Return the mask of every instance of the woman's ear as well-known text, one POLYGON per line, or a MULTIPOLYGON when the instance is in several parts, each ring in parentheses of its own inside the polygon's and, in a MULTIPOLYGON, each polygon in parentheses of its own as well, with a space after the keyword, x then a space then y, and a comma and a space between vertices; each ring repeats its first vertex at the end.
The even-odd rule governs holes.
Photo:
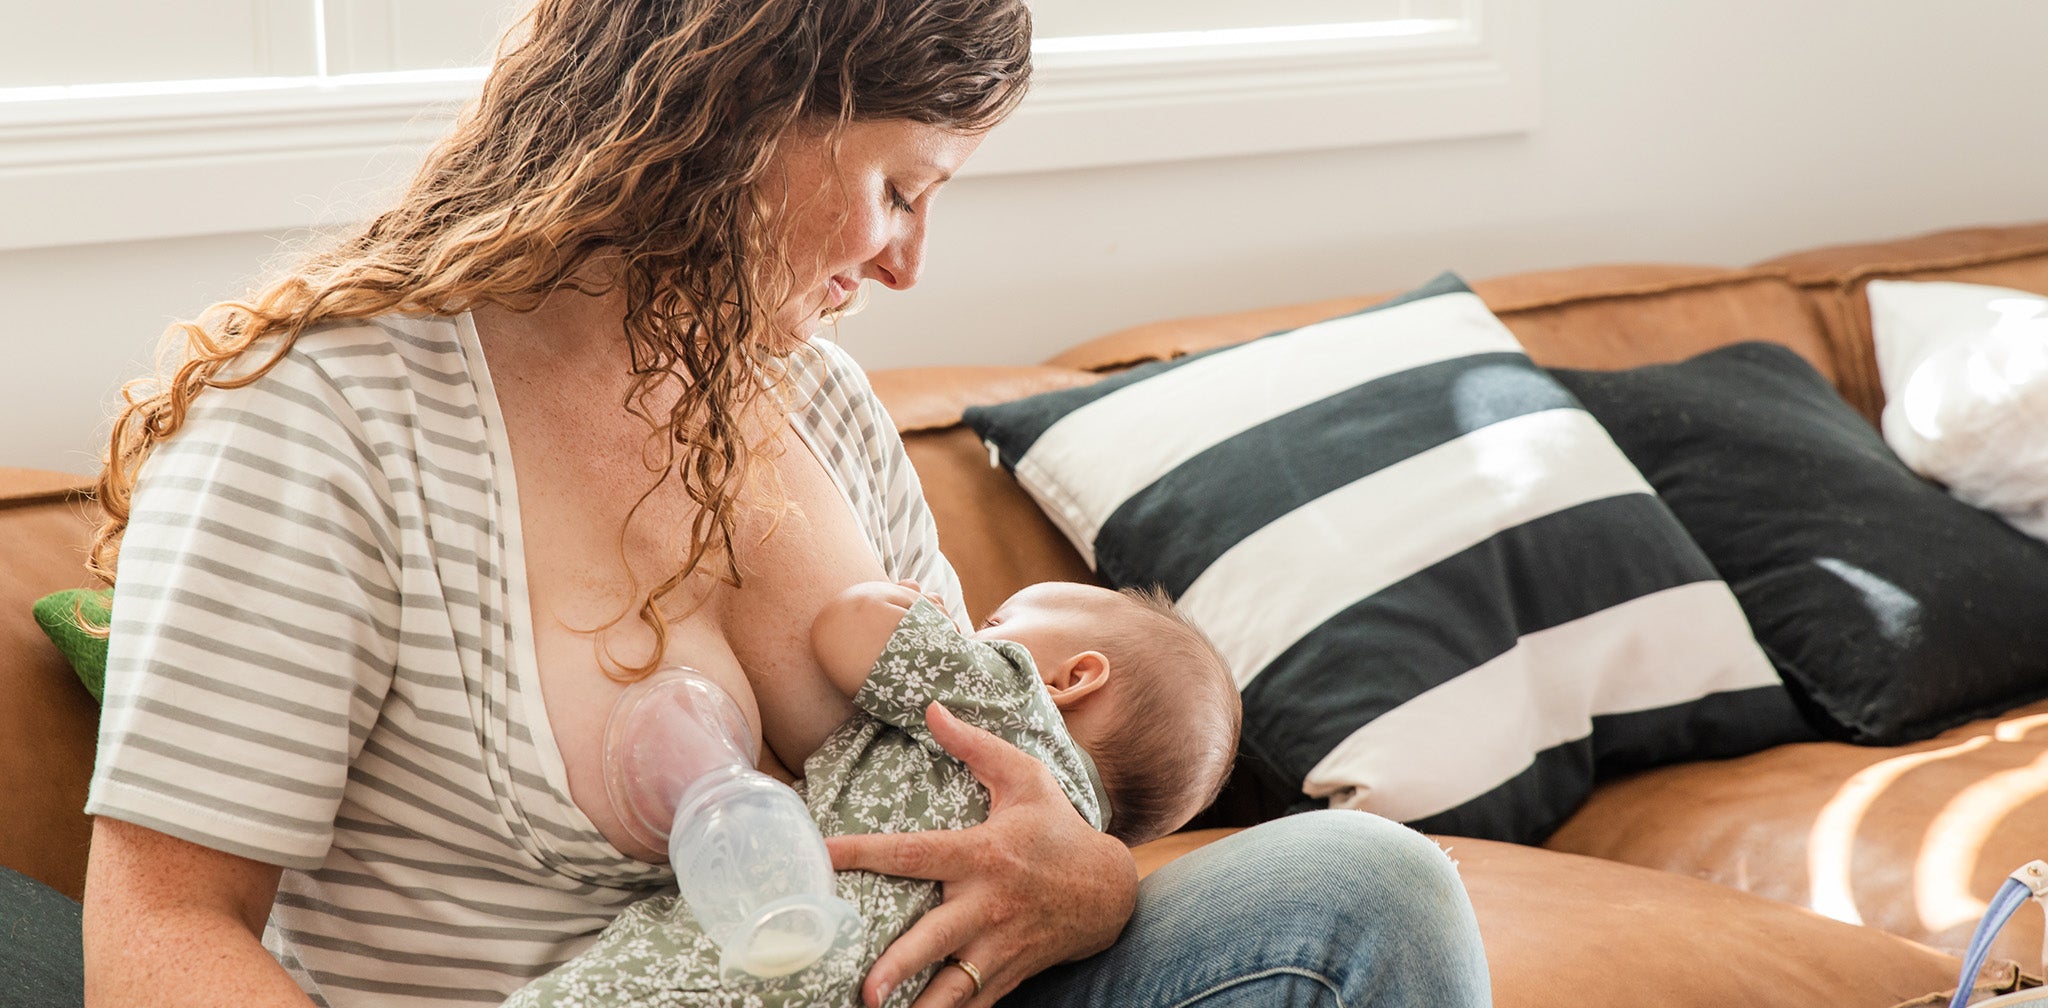
POLYGON ((1108 683, 1111 673, 1111 666, 1107 656, 1098 651, 1084 651, 1061 662, 1045 683, 1057 708, 1064 709, 1071 704, 1095 693, 1108 683))

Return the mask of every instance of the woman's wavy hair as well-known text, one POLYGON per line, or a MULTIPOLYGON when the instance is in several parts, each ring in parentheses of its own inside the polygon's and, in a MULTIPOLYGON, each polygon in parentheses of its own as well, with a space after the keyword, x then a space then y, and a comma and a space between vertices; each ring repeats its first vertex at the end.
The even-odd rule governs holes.
POLYGON ((256 381, 310 325, 396 313, 452 314, 488 304, 527 311, 561 287, 579 285, 578 270, 602 255, 608 282, 621 292, 634 381, 624 403, 669 444, 659 480, 678 478, 697 509, 684 568, 637 602, 638 616, 654 631, 658 658, 667 637, 663 600, 700 567, 737 582, 731 543, 749 464, 760 452, 744 435, 742 417, 761 393, 760 368, 789 345, 771 321, 792 286, 758 184, 793 128, 903 119, 963 132, 993 127, 1021 100, 1030 72, 1030 16, 1022 0, 540 0, 507 37, 477 100, 428 158, 396 205, 245 300, 223 302, 166 332, 166 366, 125 388, 96 490, 105 518, 92 543, 87 565, 103 582, 114 583, 138 469, 156 446, 179 431, 195 397, 210 387, 236 387, 256 381), (671 382, 680 392, 670 409, 653 410, 654 391, 671 382))

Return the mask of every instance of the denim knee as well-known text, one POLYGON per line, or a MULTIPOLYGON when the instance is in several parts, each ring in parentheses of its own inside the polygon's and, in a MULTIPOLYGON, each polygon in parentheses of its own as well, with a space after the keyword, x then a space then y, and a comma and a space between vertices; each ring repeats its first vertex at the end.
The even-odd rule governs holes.
POLYGON ((1381 917, 1391 912, 1420 924, 1444 915, 1455 919, 1462 915, 1444 912, 1469 904, 1453 858, 1433 840, 1407 827, 1368 813, 1344 810, 1322 810, 1300 814, 1278 822, 1294 826, 1261 842, 1273 844, 1266 854, 1296 868, 1295 875, 1312 883, 1319 880, 1325 888, 1339 880, 1362 899, 1350 901, 1352 907, 1381 917))
POLYGON ((1286 927, 1327 954, 1348 960, 1354 951, 1369 954, 1376 969, 1388 969, 1417 955, 1431 959, 1444 950, 1477 945, 1477 933, 1468 898, 1449 854, 1426 836, 1380 817, 1353 811, 1324 809, 1275 821, 1240 835, 1257 863, 1253 868, 1264 897, 1288 908, 1286 927), (1357 943, 1327 940, 1333 936, 1355 936, 1357 943))
POLYGON ((1050 1008, 1144 1007, 1151 1008, 1475 1008, 1489 1004, 1489 986, 1475 921, 1452 862, 1433 842, 1412 830, 1364 813, 1326 810, 1288 817, 1239 832, 1176 860, 1144 880, 1134 916, 1116 946, 1102 955, 1040 974, 1003 1004, 1050 1008))

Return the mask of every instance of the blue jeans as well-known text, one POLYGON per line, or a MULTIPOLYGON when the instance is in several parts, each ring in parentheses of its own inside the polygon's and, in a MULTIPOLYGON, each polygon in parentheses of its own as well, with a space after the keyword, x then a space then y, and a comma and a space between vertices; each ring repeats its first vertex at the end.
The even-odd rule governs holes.
MULTIPOLYGON (((1337 1008, 1481 1008, 1490 1004, 1488 975, 1472 910, 1450 862, 1431 841, 1405 827, 1362 813, 1320 810, 1253 827, 1180 858, 1144 880, 1135 914, 1117 944, 1099 956, 1042 972, 1003 1000, 1003 1008, 1337 1008)), ((0 978, 0 1008, 82 1004, 78 905, 32 881, 0 868, 0 978)))
POLYGON ((1326 810, 1296 815, 1250 828, 1176 860, 1143 880, 1135 914, 1117 944, 1099 956, 1047 970, 1001 1001, 1002 1008, 1307 1008, 1482 1008, 1491 1004, 1489 977, 1472 908, 1451 862, 1433 842, 1406 827, 1364 813, 1326 810))
POLYGON ((12 870, 0 866, 0 1008, 70 1008, 83 1004, 83 978, 81 912, 79 905, 57 891, 12 870))

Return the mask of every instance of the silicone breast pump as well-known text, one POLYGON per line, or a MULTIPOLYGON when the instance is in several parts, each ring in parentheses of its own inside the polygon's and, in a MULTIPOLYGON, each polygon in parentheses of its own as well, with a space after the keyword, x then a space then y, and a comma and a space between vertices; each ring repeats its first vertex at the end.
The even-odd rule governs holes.
POLYGON ((668 850, 683 901, 722 953, 721 968, 768 979, 803 970, 859 931, 859 913, 834 894, 834 874, 819 830, 795 790, 758 770, 752 734, 738 705, 721 687, 694 669, 672 665, 629 687, 610 714, 604 736, 604 768, 608 794, 637 841, 668 850))

